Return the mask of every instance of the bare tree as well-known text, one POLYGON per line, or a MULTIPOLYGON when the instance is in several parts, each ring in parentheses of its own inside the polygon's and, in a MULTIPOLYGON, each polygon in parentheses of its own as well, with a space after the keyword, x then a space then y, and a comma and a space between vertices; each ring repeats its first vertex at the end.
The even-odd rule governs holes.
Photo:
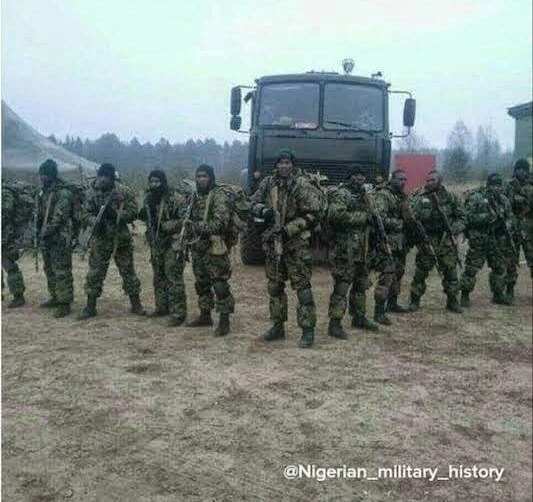
POLYGON ((446 149, 444 153, 444 173, 452 179, 458 181, 466 179, 471 163, 473 143, 471 134, 467 127, 462 120, 458 120, 455 124, 448 136, 446 149))

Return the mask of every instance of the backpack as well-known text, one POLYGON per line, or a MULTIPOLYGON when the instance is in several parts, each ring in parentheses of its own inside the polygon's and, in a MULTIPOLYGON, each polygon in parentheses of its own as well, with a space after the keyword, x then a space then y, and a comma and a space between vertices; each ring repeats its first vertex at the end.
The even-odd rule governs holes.
POLYGON ((306 171, 302 173, 310 183, 315 190, 315 192, 320 202, 321 209, 318 215, 318 219, 313 229, 310 228, 313 238, 318 238, 323 241, 327 242, 327 235, 329 232, 327 228, 327 216, 328 200, 332 187, 323 184, 328 178, 317 171, 316 173, 306 171))
POLYGON ((15 209, 11 223, 14 230, 14 236, 17 248, 21 248, 30 247, 32 242, 32 223, 35 205, 35 186, 20 181, 2 182, 2 190, 7 190, 13 195, 14 201, 15 209))

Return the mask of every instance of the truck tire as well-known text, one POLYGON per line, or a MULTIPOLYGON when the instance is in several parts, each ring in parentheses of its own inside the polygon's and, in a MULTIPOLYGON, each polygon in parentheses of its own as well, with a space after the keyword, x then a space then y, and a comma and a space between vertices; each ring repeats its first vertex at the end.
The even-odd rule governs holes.
POLYGON ((245 265, 261 265, 265 263, 265 256, 262 247, 261 232, 255 225, 247 225, 245 229, 242 232, 240 238, 240 250, 242 263, 245 265))

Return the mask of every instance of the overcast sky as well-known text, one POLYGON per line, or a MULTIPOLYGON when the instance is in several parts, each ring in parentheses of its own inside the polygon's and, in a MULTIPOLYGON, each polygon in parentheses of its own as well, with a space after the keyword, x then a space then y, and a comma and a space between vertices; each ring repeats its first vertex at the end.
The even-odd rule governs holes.
MULTIPOLYGON (((229 131, 229 92, 232 85, 252 83, 260 75, 321 70, 341 71, 341 59, 351 56, 355 61, 355 74, 367 76, 380 69, 393 88, 411 90, 417 99, 417 122, 415 130, 435 146, 443 146, 454 122, 461 117, 474 133, 478 125, 492 124, 504 146, 513 145, 514 122, 507 114, 507 107, 532 100, 532 0, 428 1, 391 0, 307 1, 198 0, 189 2, 174 0, 2 0, 2 96, 16 112, 43 133, 94 138, 105 132, 114 132, 127 141, 136 135, 141 141, 157 141, 162 135, 172 142, 207 136, 220 140, 244 139, 242 135, 229 131)), ((400 103, 391 112, 397 120, 401 115, 400 103)))

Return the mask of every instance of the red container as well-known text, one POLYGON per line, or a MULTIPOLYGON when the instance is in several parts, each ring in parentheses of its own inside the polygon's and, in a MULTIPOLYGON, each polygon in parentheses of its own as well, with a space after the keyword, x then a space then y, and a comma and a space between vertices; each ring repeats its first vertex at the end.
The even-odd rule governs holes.
POLYGON ((424 185, 427 174, 436 168, 436 160, 435 155, 421 154, 394 154, 394 170, 401 169, 405 171, 407 177, 406 192, 410 193, 424 185))

